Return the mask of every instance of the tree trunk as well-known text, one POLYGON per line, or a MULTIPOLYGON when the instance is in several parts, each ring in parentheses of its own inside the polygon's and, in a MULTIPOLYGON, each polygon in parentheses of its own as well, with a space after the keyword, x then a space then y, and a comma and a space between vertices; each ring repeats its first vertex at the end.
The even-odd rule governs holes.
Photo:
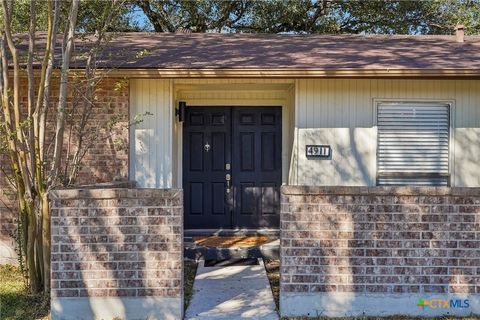
MULTIPOLYGON (((5 39, 12 57, 13 65, 13 100, 10 102, 8 86, 3 98, 4 112, 8 113, 9 119, 11 120, 9 109, 12 101, 13 115, 13 123, 10 122, 10 132, 15 131, 15 138, 11 146, 11 151, 12 167, 15 176, 20 213, 22 217, 28 216, 23 222, 27 222, 27 226, 22 227, 24 231, 22 239, 26 246, 25 256, 31 288, 34 293, 40 291, 40 284, 37 275, 35 252, 35 247, 36 219, 34 207, 34 201, 32 193, 32 187, 25 150, 25 144, 21 121, 21 108, 19 99, 20 91, 20 71, 19 54, 12 37, 11 26, 11 16, 13 8, 13 2, 9 3, 7 0, 3 0, 2 5, 3 11, 5 39)), ((8 64, 5 64, 6 60, 6 53, 4 49, 3 52, 2 62, 5 74, 8 69, 8 64)))
MULTIPOLYGON (((51 32, 52 36, 50 40, 50 49, 49 60, 48 58, 44 87, 44 93, 42 98, 44 103, 40 106, 39 125, 39 156, 42 165, 41 170, 43 170, 43 166, 45 153, 44 151, 45 141, 45 133, 46 121, 50 102, 51 82, 51 78, 53 70, 54 57, 54 53, 56 41, 56 37, 58 26, 58 22, 60 11, 60 5, 61 5, 59 0, 54 0, 54 4, 53 23, 51 32)), ((50 0, 48 4, 51 4, 50 0)), ((48 32, 50 34, 50 28, 48 32)))
POLYGON ((65 117, 65 112, 67 97, 68 74, 71 55, 73 49, 75 28, 80 0, 73 0, 70 9, 68 29, 66 31, 66 38, 65 51, 63 52, 58 104, 57 107, 57 116, 55 138, 54 152, 51 171, 47 181, 48 189, 41 193, 42 227, 43 259, 45 264, 45 271, 44 275, 46 292, 49 292, 50 278, 50 259, 51 255, 50 248, 50 214, 47 196, 48 192, 56 183, 62 154, 64 133, 65 117))
POLYGON ((59 98, 57 108, 57 116, 55 136, 54 152, 51 171, 49 176, 48 183, 49 187, 53 186, 56 182, 60 165, 63 146, 65 119, 65 110, 67 97, 68 74, 71 55, 73 49, 75 28, 79 4, 80 0, 72 0, 69 18, 69 25, 64 40, 66 40, 65 49, 62 58, 61 78, 60 79, 59 98))

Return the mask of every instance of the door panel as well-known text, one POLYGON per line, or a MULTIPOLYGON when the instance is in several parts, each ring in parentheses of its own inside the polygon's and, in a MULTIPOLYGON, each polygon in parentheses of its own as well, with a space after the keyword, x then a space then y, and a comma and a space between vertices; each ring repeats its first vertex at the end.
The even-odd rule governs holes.
MULTIPOLYGON (((212 184, 212 214, 215 215, 220 215, 229 214, 229 212, 225 212, 226 207, 225 202, 225 194, 226 186, 224 182, 215 182, 213 183, 212 184)), ((227 211, 229 211, 229 208, 227 208, 227 211)))
POLYGON ((201 182, 190 182, 189 186, 189 190, 191 195, 188 202, 190 210, 189 210, 192 215, 199 215, 203 214, 204 208, 204 196, 203 198, 204 190, 204 184, 201 182))
POLYGON ((212 143, 211 141, 212 149, 213 154, 211 158, 212 160, 212 171, 217 171, 225 172, 225 167, 227 150, 230 146, 229 142, 227 146, 226 132, 212 132, 211 137, 212 135, 212 143))
POLYGON ((204 157, 203 150, 204 132, 189 132, 189 150, 191 155, 198 155, 195 157, 190 157, 189 160, 190 165, 189 170, 192 171, 197 171, 204 172, 204 157))
POLYGON ((185 228, 211 229, 216 228, 257 228, 262 227, 279 228, 281 172, 281 107, 189 107, 187 111, 186 120, 184 124, 183 161, 183 182, 185 193, 185 228), (227 188, 226 173, 231 175, 231 187, 227 188), (227 170, 226 164, 231 164, 231 170, 227 170))
POLYGON ((261 132, 261 165, 262 171, 275 171, 276 167, 276 163, 275 159, 276 153, 275 147, 276 149, 275 140, 278 138, 274 132, 261 132))
POLYGON ((251 132, 243 132, 239 134, 240 136, 240 153, 241 157, 234 160, 240 161, 241 172, 251 171, 255 171, 255 134, 251 132))
POLYGON ((239 107, 233 109, 233 147, 232 153, 234 161, 232 169, 234 199, 233 222, 233 227, 253 228, 264 227, 277 228, 279 224, 279 216, 281 176, 281 107, 239 107))
POLYGON ((187 115, 183 127, 184 140, 183 145, 183 184, 185 192, 185 228, 200 228, 204 229, 215 228, 231 228, 231 206, 226 198, 225 169, 225 164, 231 162, 231 109, 218 107, 189 107, 187 111, 187 115))
POLYGON ((274 183, 262 183, 262 190, 261 209, 263 215, 273 215, 278 213, 278 206, 279 200, 278 186, 274 183))

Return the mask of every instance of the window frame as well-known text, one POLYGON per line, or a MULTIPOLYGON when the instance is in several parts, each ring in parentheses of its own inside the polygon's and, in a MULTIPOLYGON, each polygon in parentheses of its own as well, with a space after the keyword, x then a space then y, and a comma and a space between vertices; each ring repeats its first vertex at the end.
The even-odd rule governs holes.
MULTIPOLYGON (((448 173, 447 186, 451 187, 455 185, 455 142, 454 138, 455 110, 456 108, 454 99, 430 99, 426 98, 422 99, 400 98, 372 98, 372 121, 375 134, 375 160, 373 165, 375 174, 374 180, 373 182, 375 186, 386 186, 384 185, 379 185, 378 182, 379 175, 378 170, 378 158, 379 160, 378 151, 379 151, 378 144, 378 109, 380 104, 385 103, 406 103, 410 104, 414 103, 423 104, 445 104, 449 105, 449 138, 448 161, 448 173)), ((431 187, 442 187, 435 185, 431 187)), ((402 185, 405 186, 414 186, 412 185, 402 185)))

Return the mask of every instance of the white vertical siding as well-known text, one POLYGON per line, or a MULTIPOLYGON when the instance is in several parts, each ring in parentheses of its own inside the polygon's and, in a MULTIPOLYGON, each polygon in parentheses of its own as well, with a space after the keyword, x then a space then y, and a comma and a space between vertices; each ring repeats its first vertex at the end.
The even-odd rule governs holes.
POLYGON ((283 117, 284 125, 286 125, 287 131, 286 133, 284 129, 283 138, 287 141, 282 144, 287 147, 285 151, 284 149, 285 157, 281 160, 287 162, 283 164, 284 171, 283 176, 284 177, 283 182, 287 184, 294 179, 294 172, 295 174, 293 163, 295 163, 295 159, 293 158, 294 152, 295 123, 295 86, 291 86, 287 93, 286 103, 287 107, 285 111, 288 115, 283 117))
POLYGON ((298 172, 290 176, 290 183, 304 185, 374 185, 376 176, 376 129, 374 121, 374 99, 439 100, 448 100, 454 103, 452 118, 453 131, 451 169, 453 175, 452 186, 480 186, 480 171, 478 166, 480 162, 480 80, 430 80, 346 79, 297 80, 296 116, 295 125, 297 130, 291 172, 298 172), (305 144, 327 144, 333 146, 332 160, 308 160, 305 156, 305 144))
POLYGON ((137 181, 139 187, 152 188, 167 188, 172 187, 172 132, 173 118, 171 84, 171 80, 164 80, 149 79, 145 80, 131 80, 130 87, 130 117, 131 121, 136 117, 140 117, 143 121, 136 125, 132 126, 130 133, 130 179, 137 181))
POLYGON ((447 100, 454 102, 452 118, 453 130, 451 168, 453 175, 452 186, 480 186, 480 171, 478 167, 480 160, 480 80, 397 80, 375 79, 300 79, 295 81, 278 79, 200 79, 168 80, 151 79, 145 80, 131 80, 130 109, 131 120, 137 115, 142 115, 143 121, 131 129, 130 168, 130 177, 143 187, 172 187, 181 185, 181 125, 175 122, 173 107, 178 100, 185 100, 190 105, 281 105, 283 109, 283 183, 311 185, 374 185, 376 177, 376 129, 374 121, 374 99, 447 100), (305 156, 305 144, 327 144, 333 146, 332 160, 308 160, 305 156))

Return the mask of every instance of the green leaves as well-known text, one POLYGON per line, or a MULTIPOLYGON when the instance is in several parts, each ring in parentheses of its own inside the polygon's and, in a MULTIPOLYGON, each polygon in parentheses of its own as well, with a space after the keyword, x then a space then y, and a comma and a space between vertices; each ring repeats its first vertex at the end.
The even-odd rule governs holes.
MULTIPOLYGON (((234 32, 238 31, 245 32, 277 33, 281 32, 294 33, 359 33, 414 34, 452 34, 455 24, 465 24, 466 34, 478 34, 480 30, 480 0, 419 0, 403 1, 379 0, 375 1, 361 0, 355 1, 333 0, 233 0, 229 1, 219 0, 125 0, 124 4, 119 7, 113 16, 114 20, 108 27, 108 32, 142 31, 146 28, 158 32, 174 32, 182 28, 188 29, 194 32, 234 32)), ((102 26, 104 21, 104 13, 108 12, 112 1, 89 0, 81 2, 78 17, 77 30, 81 32, 93 32, 102 26)), ((12 23, 14 32, 25 32, 28 28, 29 8, 29 0, 15 0, 12 23)), ((38 31, 46 31, 46 6, 37 6, 38 31)), ((62 31, 68 19, 68 1, 62 3, 61 16, 59 26, 62 31)), ((144 57, 141 51, 139 58, 144 57)))
POLYGON ((467 34, 474 34, 480 32, 480 0, 435 0, 425 1, 421 0, 403 1, 380 0, 374 1, 360 0, 356 1, 324 0, 266 0, 258 1, 250 0, 232 1, 210 0, 187 1, 177 0, 136 0, 136 4, 145 14, 154 30, 158 32, 173 32, 180 28, 187 28, 193 32, 220 31, 233 31, 271 33, 357 33, 370 34, 374 33, 397 34, 452 34, 455 25, 461 23, 465 25, 467 34))

